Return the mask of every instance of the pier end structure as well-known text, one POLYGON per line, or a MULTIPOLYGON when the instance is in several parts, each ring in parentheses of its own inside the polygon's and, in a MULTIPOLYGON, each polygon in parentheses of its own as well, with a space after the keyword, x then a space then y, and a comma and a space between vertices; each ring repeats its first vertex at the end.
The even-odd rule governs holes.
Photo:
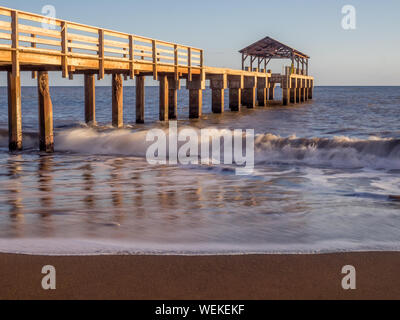
MULTIPOLYGON (((286 67, 284 74, 272 73, 268 84, 264 87, 264 83, 257 86, 257 101, 259 106, 263 106, 268 101, 273 101, 275 98, 275 90, 278 84, 282 89, 282 104, 284 105, 300 103, 312 99, 312 95, 314 83, 314 78, 309 75, 309 64, 310 56, 302 52, 269 37, 266 37, 239 51, 242 56, 242 70, 266 70, 271 61, 277 59, 287 59, 291 61, 291 65, 286 67), (269 94, 265 91, 266 88, 269 94)), ((244 98, 245 104, 249 104, 248 98, 250 92, 246 89, 244 98)), ((253 96, 251 91, 250 96, 253 96)))
MULTIPOLYGON (((159 121, 167 121, 178 118, 178 91, 181 87, 181 80, 185 78, 189 92, 189 118, 196 119, 202 117, 203 91, 206 87, 206 80, 210 80, 210 88, 212 92, 212 113, 222 114, 225 109, 225 90, 229 89, 229 106, 231 111, 237 112, 241 110, 242 105, 251 108, 268 105, 268 99, 272 97, 276 83, 274 76, 266 67, 262 68, 260 57, 258 67, 250 67, 238 69, 207 67, 204 62, 204 51, 198 48, 167 42, 57 19, 52 20, 53 29, 44 28, 42 23, 48 21, 47 17, 0 6, 0 70, 8 73, 9 150, 14 151, 22 150, 21 93, 21 72, 30 72, 33 78, 38 79, 39 115, 39 136, 41 151, 50 152, 54 151, 53 130, 53 107, 50 95, 49 72, 61 72, 63 77, 70 79, 82 75, 84 79, 85 101, 83 114, 86 123, 96 126, 96 82, 104 79, 105 75, 112 75, 111 91, 112 101, 111 121, 114 127, 119 128, 123 127, 123 81, 129 79, 136 79, 136 122, 140 124, 145 122, 145 78, 150 77, 160 82, 159 121)), ((291 73, 290 80, 299 88, 306 87, 297 95, 304 100, 312 98, 314 79, 305 74, 291 73)), ((128 106, 127 112, 133 109, 128 106)))

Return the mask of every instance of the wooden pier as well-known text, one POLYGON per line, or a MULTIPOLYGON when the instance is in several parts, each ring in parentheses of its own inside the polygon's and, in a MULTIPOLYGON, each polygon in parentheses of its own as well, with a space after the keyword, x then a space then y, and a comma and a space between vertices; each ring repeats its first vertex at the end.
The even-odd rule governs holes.
MULTIPOLYGON (((185 78, 189 92, 189 117, 193 119, 202 117, 202 94, 209 79, 212 92, 212 112, 223 113, 225 108, 224 91, 229 88, 229 106, 231 111, 240 111, 242 106, 253 109, 257 106, 267 106, 269 100, 274 100, 275 85, 279 83, 283 91, 283 106, 292 103, 300 103, 312 98, 314 79, 308 75, 308 57, 284 45, 281 49, 291 56, 293 60, 303 64, 303 69, 287 66, 285 75, 273 74, 266 70, 271 44, 263 49, 258 45, 256 54, 245 54, 243 50, 242 70, 207 67, 204 63, 204 50, 197 48, 94 27, 57 19, 49 23, 48 18, 40 15, 0 7, 0 71, 8 72, 8 108, 9 130, 9 149, 13 151, 22 150, 21 94, 20 72, 31 72, 38 82, 39 130, 40 149, 45 152, 54 152, 53 131, 53 117, 52 104, 49 89, 49 71, 60 71, 64 78, 73 79, 74 75, 84 75, 85 103, 84 117, 87 124, 96 124, 95 87, 95 74, 98 80, 102 80, 106 74, 112 74, 112 123, 115 128, 123 127, 123 80, 136 78, 136 123, 145 123, 145 77, 150 76, 160 84, 160 122, 178 118, 177 109, 177 95, 181 85, 180 80, 185 78), (245 56, 251 59, 250 67, 245 66, 245 56), (253 64, 257 59, 258 67, 253 68, 253 64), (307 68, 305 72, 304 63, 307 59, 307 68)), ((275 51, 275 58, 286 58, 279 51, 275 51)))

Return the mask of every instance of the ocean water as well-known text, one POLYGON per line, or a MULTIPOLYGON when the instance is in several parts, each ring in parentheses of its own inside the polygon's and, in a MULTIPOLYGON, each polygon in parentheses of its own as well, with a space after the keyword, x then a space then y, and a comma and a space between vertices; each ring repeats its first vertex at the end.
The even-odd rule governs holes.
POLYGON ((97 87, 96 97, 98 127, 90 128, 83 123, 84 101, 83 88, 69 87, 52 87, 51 92, 54 109, 55 139, 56 153, 49 155, 38 152, 37 123, 37 88, 24 87, 22 91, 24 152, 10 154, 7 149, 7 88, 0 88, 0 252, 55 254, 120 254, 133 253, 152 254, 220 254, 329 252, 371 250, 400 250, 400 87, 315 87, 313 102, 287 107, 278 106, 232 113, 227 109, 224 115, 211 114, 211 97, 209 89, 204 92, 204 118, 192 122, 188 117, 188 94, 184 89, 179 92, 179 128, 255 129, 255 170, 251 176, 236 176, 234 166, 177 165, 173 166, 149 165, 145 159, 146 147, 144 141, 148 130, 155 127, 166 130, 169 126, 158 122, 158 87, 146 87, 146 125, 135 125, 135 88, 126 87, 124 93, 124 130, 111 129, 111 88, 97 87))

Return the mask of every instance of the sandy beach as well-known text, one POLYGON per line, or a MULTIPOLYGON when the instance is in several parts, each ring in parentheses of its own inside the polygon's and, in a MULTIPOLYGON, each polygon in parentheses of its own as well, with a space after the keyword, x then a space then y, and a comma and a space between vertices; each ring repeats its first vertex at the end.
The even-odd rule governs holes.
POLYGON ((257 255, 235 256, 110 256, 76 257, 53 257, 0 254, 0 299, 106 299, 171 300, 226 299, 230 300, 241 299, 248 300, 283 299, 400 299, 400 253, 391 253, 350 253, 311 255, 257 255), (341 270, 344 265, 353 265, 357 271, 357 291, 344 291, 341 286, 342 277, 341 270), (44 291, 41 287, 42 276, 41 271, 44 265, 54 265, 57 272, 57 289, 53 291, 44 291))

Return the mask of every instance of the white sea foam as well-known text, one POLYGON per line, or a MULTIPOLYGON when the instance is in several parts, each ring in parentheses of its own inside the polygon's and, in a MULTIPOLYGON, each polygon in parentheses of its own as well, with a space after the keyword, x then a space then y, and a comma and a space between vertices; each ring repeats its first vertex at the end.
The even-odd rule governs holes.
POLYGON ((290 243, 246 244, 242 245, 236 244, 208 243, 207 244, 197 243, 173 244, 175 243, 161 244, 106 240, 107 239, 65 239, 58 238, 54 239, 0 239, 0 253, 53 256, 90 256, 113 255, 174 255, 189 256, 212 255, 238 255, 261 254, 314 254, 348 252, 373 252, 387 251, 400 252, 400 247, 399 243, 383 242, 356 243, 350 240, 320 241, 317 243, 290 243))
MULTIPOLYGON (((303 164, 317 166, 326 166, 336 168, 361 168, 384 169, 400 169, 400 139, 385 139, 374 137, 363 139, 350 138, 344 136, 331 138, 299 138, 295 136, 285 138, 271 134, 257 135, 255 143, 256 151, 255 155, 256 164, 273 163, 303 164)), ((81 128, 62 131, 56 135, 56 151, 107 155, 119 155, 145 157, 146 151, 149 144, 145 141, 148 130, 136 132, 128 129, 122 130, 99 131, 89 128, 81 128)))

